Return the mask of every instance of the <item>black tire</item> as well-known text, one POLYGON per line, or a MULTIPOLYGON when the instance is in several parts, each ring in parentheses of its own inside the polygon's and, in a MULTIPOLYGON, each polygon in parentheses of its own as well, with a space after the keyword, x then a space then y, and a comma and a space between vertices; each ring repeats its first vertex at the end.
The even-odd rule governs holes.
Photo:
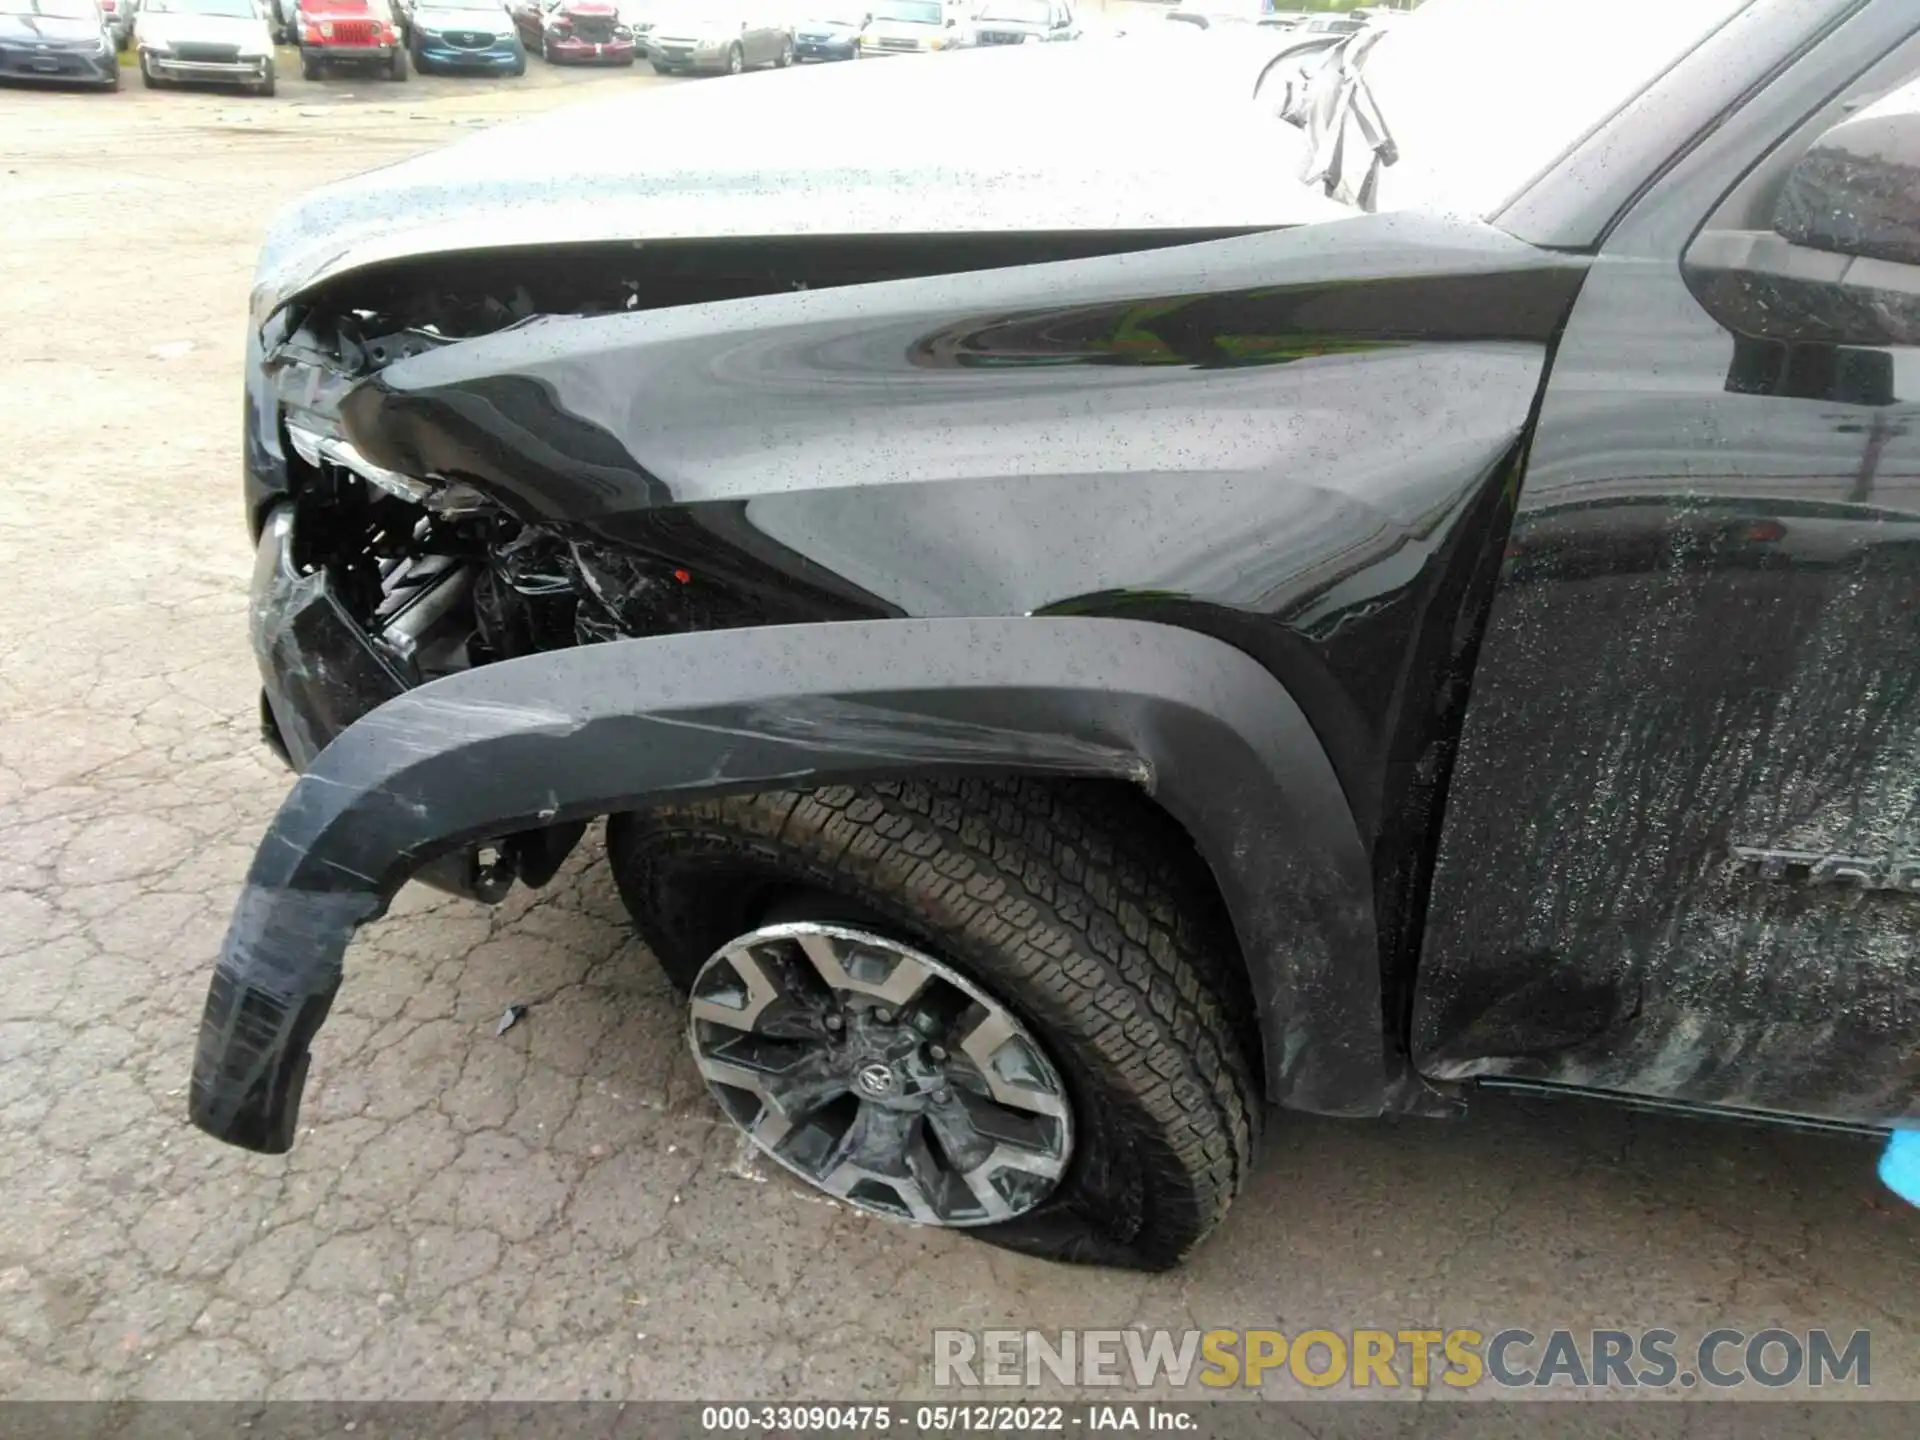
POLYGON ((745 66, 743 48, 736 43, 729 47, 727 55, 727 73, 734 75, 743 73, 745 66))
POLYGON ((651 59, 650 63, 653 70, 656 75, 666 76, 678 73, 676 68, 657 59, 651 59))
POLYGON ((1076 1144, 1064 1179, 1042 1204, 1019 1218, 969 1231, 998 1245, 1047 1258, 1153 1270, 1175 1265, 1219 1221, 1247 1173, 1260 1119, 1252 1003, 1222 906, 1184 832, 1151 806, 1100 782, 1046 783, 1012 779, 887 782, 806 792, 781 791, 697 801, 612 818, 607 839, 617 885, 636 929, 683 990, 716 948, 770 919, 869 920, 944 960, 1016 1012, 1043 1042, 1073 1097, 1076 1144))
POLYGON ((387 77, 390 81, 399 82, 407 81, 409 74, 407 54, 404 48, 396 48, 388 61, 387 77))
POLYGON ((256 93, 263 98, 272 98, 276 93, 276 75, 274 62, 270 57, 266 63, 261 80, 256 87, 256 93))
POLYGON ((556 64, 549 38, 543 34, 540 43, 541 54, 544 61, 549 64, 556 64))
POLYGON ((160 83, 150 68, 148 57, 143 53, 139 58, 139 69, 143 87, 150 89, 158 88, 160 83))
POLYGON ((777 68, 788 68, 794 61, 794 43, 790 35, 783 41, 783 47, 775 63, 777 68))
POLYGON ((526 74, 527 66, 524 52, 515 61, 508 73, 514 77, 522 77, 526 74))
POLYGON ((103 84, 102 88, 111 92, 120 91, 122 80, 121 70, 117 62, 111 70, 109 79, 103 84))
POLYGON ((319 61, 303 53, 301 61, 303 79, 310 81, 319 81, 322 77, 322 67, 319 61))

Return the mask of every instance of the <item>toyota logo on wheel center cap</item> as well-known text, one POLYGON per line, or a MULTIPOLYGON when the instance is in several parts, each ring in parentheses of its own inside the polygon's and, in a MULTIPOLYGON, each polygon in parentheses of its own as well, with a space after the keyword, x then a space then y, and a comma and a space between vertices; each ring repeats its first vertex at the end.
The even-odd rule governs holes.
POLYGON ((892 1069, 886 1064, 874 1062, 861 1067, 856 1076, 856 1084, 861 1091, 872 1096, 886 1096, 892 1092, 895 1078, 892 1069))

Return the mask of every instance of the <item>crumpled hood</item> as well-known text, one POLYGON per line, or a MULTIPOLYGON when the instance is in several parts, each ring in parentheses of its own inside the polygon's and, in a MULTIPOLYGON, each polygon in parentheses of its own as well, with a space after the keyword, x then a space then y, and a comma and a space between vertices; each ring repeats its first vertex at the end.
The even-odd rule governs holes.
POLYGON ((273 46, 266 22, 259 18, 149 12, 138 13, 136 24, 140 41, 145 44, 173 45, 181 42, 238 45, 243 54, 254 55, 272 54, 273 46))
POLYGON ((317 190, 281 214, 271 228, 255 278, 256 322, 316 283, 363 266, 417 255, 554 243, 789 235, 972 233, 1269 227, 1353 213, 1299 183, 1301 131, 1258 113, 1249 99, 1266 53, 1245 43, 1197 42, 1173 48, 1137 39, 967 51, 932 59, 765 72, 708 84, 640 89, 484 132, 440 150, 317 190), (1067 115, 1098 115, 1099 124, 1062 126, 1067 115), (917 116, 913 124, 876 124, 888 114, 917 116), (1114 96, 1151 96, 1153 103, 1115 104, 1114 96))

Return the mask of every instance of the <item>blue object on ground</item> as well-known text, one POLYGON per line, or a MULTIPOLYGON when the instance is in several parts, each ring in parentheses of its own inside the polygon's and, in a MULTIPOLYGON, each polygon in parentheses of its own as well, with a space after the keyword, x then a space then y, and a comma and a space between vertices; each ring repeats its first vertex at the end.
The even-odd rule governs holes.
POLYGON ((1892 1133, 1884 1151, 1879 1166, 1879 1175, 1885 1184, 1908 1203, 1920 1206, 1920 1131, 1903 1130, 1892 1133))

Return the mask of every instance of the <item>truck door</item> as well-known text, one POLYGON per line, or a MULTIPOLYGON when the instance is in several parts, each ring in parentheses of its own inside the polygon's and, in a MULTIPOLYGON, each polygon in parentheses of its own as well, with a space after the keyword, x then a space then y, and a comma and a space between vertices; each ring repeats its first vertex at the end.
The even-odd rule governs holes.
POLYGON ((1437 1078, 1491 1077, 1845 1121, 1883 1122, 1920 1113, 1920 309, 1920 54, 1911 42, 1811 116, 1784 117, 1764 144, 1751 124, 1726 127, 1681 161, 1615 227, 1573 311, 1551 373, 1495 609, 1480 652, 1435 875, 1410 1029, 1415 1067, 1437 1078))

